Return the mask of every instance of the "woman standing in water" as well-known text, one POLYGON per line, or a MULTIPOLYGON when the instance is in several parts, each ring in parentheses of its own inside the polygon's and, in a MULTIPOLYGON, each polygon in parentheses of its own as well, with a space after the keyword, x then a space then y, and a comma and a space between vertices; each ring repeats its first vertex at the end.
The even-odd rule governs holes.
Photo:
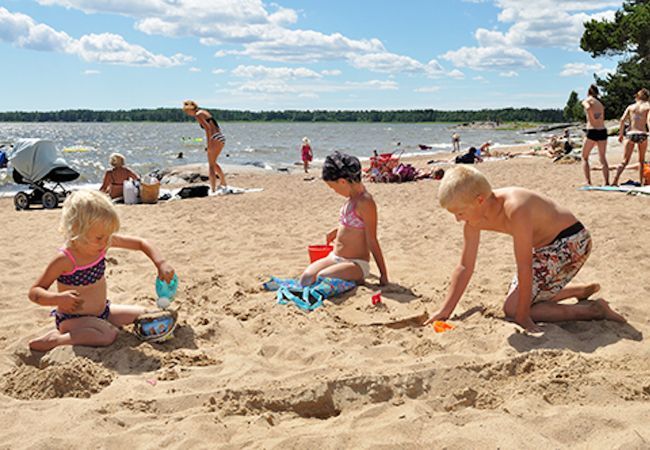
POLYGON ((195 102, 191 100, 185 100, 183 106, 183 111, 190 116, 195 118, 206 133, 209 173, 209 180, 212 192, 217 191, 216 182, 217 175, 220 181, 218 189, 220 192, 227 193, 229 189, 226 184, 225 175, 217 160, 225 145, 226 140, 217 122, 209 112, 199 108, 195 102))

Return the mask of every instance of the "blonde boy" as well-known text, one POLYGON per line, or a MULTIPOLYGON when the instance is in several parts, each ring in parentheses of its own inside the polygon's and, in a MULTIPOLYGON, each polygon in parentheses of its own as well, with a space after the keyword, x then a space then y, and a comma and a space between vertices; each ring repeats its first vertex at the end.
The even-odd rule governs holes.
POLYGON ((517 272, 505 301, 504 310, 507 317, 512 319, 528 331, 541 331, 535 322, 539 321, 546 322, 604 319, 625 322, 624 318, 612 310, 604 299, 574 304, 559 304, 561 300, 571 298, 586 299, 601 288, 598 284, 566 286, 586 261, 592 247, 590 234, 571 212, 555 203, 549 198, 523 188, 511 187, 492 190, 488 181, 482 173, 472 167, 460 166, 447 171, 438 190, 440 204, 464 224, 464 243, 460 263, 453 272, 450 286, 442 308, 431 315, 427 323, 448 318, 453 312, 468 284, 475 266, 481 229, 512 235, 517 268, 517 272))

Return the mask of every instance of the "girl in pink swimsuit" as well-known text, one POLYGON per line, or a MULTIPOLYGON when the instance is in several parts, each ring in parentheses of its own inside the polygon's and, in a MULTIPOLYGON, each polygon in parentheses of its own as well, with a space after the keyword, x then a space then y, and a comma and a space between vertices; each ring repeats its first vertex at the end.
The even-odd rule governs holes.
POLYGON ((388 284, 388 274, 380 245, 377 238, 377 209, 374 199, 366 190, 361 180, 361 164, 357 157, 335 152, 325 159, 321 176, 328 186, 338 194, 347 198, 339 213, 339 224, 326 235, 327 244, 334 242, 334 249, 328 256, 309 265, 302 275, 300 281, 303 286, 311 285, 319 276, 362 282, 369 274, 369 260, 372 253, 380 273, 380 285, 388 284))
POLYGON ((61 249, 29 291, 29 299, 38 305, 53 307, 56 328, 29 343, 31 350, 46 351, 60 345, 108 346, 116 339, 119 327, 132 323, 139 316, 147 312, 143 306, 111 304, 107 299, 107 287, 105 275, 106 262, 105 257, 108 248, 119 248, 142 251, 157 266, 159 278, 169 282, 174 277, 174 270, 154 247, 143 239, 114 234, 119 228, 120 224, 116 209, 107 195, 96 191, 80 190, 68 196, 63 205, 61 226, 67 245, 61 249), (57 292, 50 292, 49 287, 57 282, 57 292))

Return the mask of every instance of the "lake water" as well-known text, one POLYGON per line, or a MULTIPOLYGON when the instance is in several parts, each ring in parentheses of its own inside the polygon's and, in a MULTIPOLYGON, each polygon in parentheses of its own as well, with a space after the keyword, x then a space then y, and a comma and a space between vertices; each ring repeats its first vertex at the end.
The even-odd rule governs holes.
MULTIPOLYGON (((453 124, 329 123, 303 123, 219 122, 228 142, 218 162, 228 165, 254 165, 270 169, 291 165, 300 159, 301 140, 305 135, 310 138, 316 161, 321 160, 329 153, 337 149, 367 159, 376 148, 379 153, 396 150, 398 141, 405 154, 426 154, 418 148, 418 143, 432 146, 428 153, 447 151, 452 147, 450 137, 454 130, 453 124)), ((127 165, 143 175, 154 169, 176 165, 207 162, 203 140, 206 136, 196 123, 0 123, 0 143, 12 142, 20 138, 42 138, 54 141, 60 149, 75 147, 91 150, 86 152, 70 152, 62 153, 69 165, 81 172, 81 177, 72 184, 99 183, 108 164, 108 156, 115 151, 126 156, 127 165), (183 152, 184 159, 176 159, 179 152, 183 152)), ((461 130, 461 147, 465 148, 471 145, 477 146, 490 139, 498 146, 530 141, 531 137, 512 131, 478 130, 461 130)), ((0 190, 4 192, 18 189, 7 170, 0 170, 0 190)))

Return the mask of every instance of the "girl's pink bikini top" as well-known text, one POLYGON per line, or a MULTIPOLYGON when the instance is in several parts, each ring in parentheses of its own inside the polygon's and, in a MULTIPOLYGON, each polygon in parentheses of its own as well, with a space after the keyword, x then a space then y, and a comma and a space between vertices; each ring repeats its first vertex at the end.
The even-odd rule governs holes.
POLYGON ((353 201, 350 199, 344 203, 340 210, 339 223, 344 226, 349 228, 360 229, 365 228, 365 224, 362 218, 356 213, 355 209, 357 200, 353 201))
POLYGON ((92 263, 82 266, 78 266, 73 256, 69 250, 61 247, 60 251, 66 255, 70 259, 74 266, 73 271, 62 273, 57 279, 57 281, 63 284, 71 286, 84 286, 93 284, 100 280, 104 276, 105 268, 105 250, 102 251, 98 259, 92 263))

